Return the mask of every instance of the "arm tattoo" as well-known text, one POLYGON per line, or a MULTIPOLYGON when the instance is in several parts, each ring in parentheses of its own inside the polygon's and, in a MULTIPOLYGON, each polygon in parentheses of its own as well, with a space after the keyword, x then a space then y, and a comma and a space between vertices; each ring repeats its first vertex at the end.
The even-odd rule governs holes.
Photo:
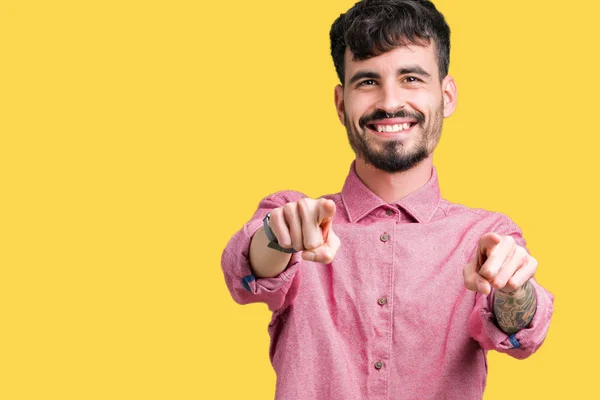
POLYGON ((511 292, 507 292, 500 290, 495 290, 494 309, 494 313, 499 326, 506 334, 515 334, 520 330, 527 327, 533 318, 537 307, 537 300, 533 286, 528 282, 520 288, 511 292))

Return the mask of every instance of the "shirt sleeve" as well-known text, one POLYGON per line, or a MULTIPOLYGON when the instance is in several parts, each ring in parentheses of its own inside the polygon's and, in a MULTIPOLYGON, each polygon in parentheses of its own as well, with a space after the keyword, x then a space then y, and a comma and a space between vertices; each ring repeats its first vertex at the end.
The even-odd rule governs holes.
MULTIPOLYGON (((541 286, 532 277, 530 281, 534 289, 537 301, 537 308, 533 318, 528 327, 512 335, 508 335, 498 327, 493 311, 494 294, 487 295, 477 294, 474 308, 469 319, 469 331, 472 337, 486 350, 495 350, 509 355, 518 359, 526 358, 535 352, 542 344, 547 334, 553 312, 553 304, 554 298, 552 294, 541 286)), ((520 230, 512 221, 508 220, 495 230, 499 234, 512 236, 518 244, 525 248, 525 241, 520 230)))
POLYGON ((221 264, 227 286, 234 300, 240 304, 260 302, 266 303, 271 311, 278 311, 291 304, 295 297, 300 282, 299 265, 302 259, 299 252, 292 254, 290 261, 284 271, 276 277, 268 278, 258 278, 253 275, 250 265, 249 258, 250 244, 253 236, 263 224, 263 219, 268 212, 285 204, 306 197, 301 192, 285 191, 276 193, 263 199, 251 220, 247 223, 231 238, 223 252, 221 260, 221 264))

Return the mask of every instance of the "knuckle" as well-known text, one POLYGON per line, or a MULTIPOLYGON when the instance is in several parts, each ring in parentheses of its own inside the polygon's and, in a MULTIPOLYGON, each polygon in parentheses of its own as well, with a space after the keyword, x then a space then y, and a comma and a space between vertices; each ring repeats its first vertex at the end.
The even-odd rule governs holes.
POLYGON ((333 260, 333 256, 328 252, 326 253, 324 253, 322 257, 322 262, 326 264, 328 264, 332 262, 333 260))
POLYGON ((321 199, 316 200, 317 205, 321 207, 325 206, 327 204, 328 200, 324 198, 319 198, 321 199))
POLYGON ((285 237, 285 234, 287 230, 284 228, 285 224, 284 223, 283 224, 281 219, 275 219, 271 218, 271 220, 269 224, 269 226, 271 230, 279 240, 280 238, 285 237))
POLYGON ((477 286, 476 282, 471 279, 467 279, 464 283, 464 287, 472 291, 476 291, 477 286))
POLYGON ((538 260, 535 258, 529 255, 528 262, 534 269, 537 268, 538 264, 538 260))
POLYGON ((506 283, 505 288, 508 291, 513 291, 517 289, 518 289, 519 286, 515 279, 512 278, 506 283))
POLYGON ((494 277, 489 269, 490 268, 485 267, 481 269, 480 268, 479 275, 480 275, 485 278, 489 280, 490 279, 494 277))
POLYGON ((283 212, 285 215, 289 215, 294 213, 296 209, 297 205, 295 202, 291 202, 293 203, 288 203, 283 206, 283 212))
POLYGON ((271 212, 270 210, 270 219, 271 221, 276 220, 280 218, 283 212, 283 207, 279 207, 275 209, 274 208, 271 212))
POLYGON ((283 206, 283 216, 286 221, 290 226, 290 228, 293 224, 295 220, 297 212, 296 208, 296 204, 292 204, 290 203, 283 206))
POLYGON ((471 287, 471 279, 467 276, 465 274, 464 279, 464 286, 468 288, 471 287))
POLYGON ((309 205, 309 199, 305 198, 303 198, 297 201, 298 207, 298 209, 304 210, 308 209, 309 205))
POLYGON ((492 280, 491 284, 494 288, 499 289, 503 289, 501 288, 505 287, 507 282, 503 279, 501 279, 495 278, 497 279, 492 280))
POLYGON ((331 206, 330 205, 332 202, 334 207, 335 205, 332 200, 324 198, 320 198, 322 199, 319 199, 317 204, 316 205, 318 209, 325 211, 330 211, 328 210, 331 206))
POLYGON ((307 249, 315 249, 319 247, 321 245, 314 239, 304 240, 304 247, 307 249))
POLYGON ((280 220, 276 218, 271 217, 271 218, 268 225, 269 225, 270 229, 275 233, 277 237, 279 237, 278 235, 282 230, 280 220))
POLYGON ((489 282, 490 282, 490 285, 492 281, 493 282, 496 278, 496 274, 490 273, 489 272, 484 274, 480 273, 479 275, 489 282))
POLYGON ((306 202, 305 200, 301 200, 297 202, 297 212, 300 218, 306 218, 309 213, 309 207, 306 202))
POLYGON ((279 245, 285 248, 291 247, 292 245, 292 243, 289 237, 290 236, 283 236, 282 234, 282 238, 279 238, 278 236, 278 241, 279 245))
POLYGON ((464 285, 467 287, 472 287, 474 282, 474 278, 473 274, 468 273, 466 270, 463 270, 463 275, 464 285))
POLYGON ((285 247, 285 245, 289 246, 291 245, 291 241, 290 236, 288 231, 280 226, 275 226, 271 228, 276 237, 279 244, 285 247))

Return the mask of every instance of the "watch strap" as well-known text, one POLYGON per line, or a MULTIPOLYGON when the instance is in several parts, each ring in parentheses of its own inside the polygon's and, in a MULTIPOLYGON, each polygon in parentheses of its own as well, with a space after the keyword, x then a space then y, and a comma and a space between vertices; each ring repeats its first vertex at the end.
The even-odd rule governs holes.
POLYGON ((281 252, 289 254, 299 252, 293 248, 285 248, 281 247, 277 240, 277 239, 270 227, 269 223, 270 221, 270 211, 263 220, 263 225, 265 233, 269 241, 268 247, 281 252))

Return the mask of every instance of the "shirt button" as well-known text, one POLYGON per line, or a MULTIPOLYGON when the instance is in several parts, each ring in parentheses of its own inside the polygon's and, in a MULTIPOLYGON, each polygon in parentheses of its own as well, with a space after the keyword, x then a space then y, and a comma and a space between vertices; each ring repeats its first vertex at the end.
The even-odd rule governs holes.
POLYGON ((383 242, 387 242, 389 238, 389 235, 386 233, 385 233, 380 236, 380 240, 383 242))
POLYGON ((379 370, 383 367, 383 363, 381 361, 377 361, 375 364, 375 368, 378 370, 379 370))
POLYGON ((386 304, 387 302, 387 301, 386 297, 382 297, 378 299, 378 304, 382 306, 386 304))
POLYGON ((393 210, 389 209, 386 210, 386 215, 389 216, 393 216, 394 214, 393 210))

